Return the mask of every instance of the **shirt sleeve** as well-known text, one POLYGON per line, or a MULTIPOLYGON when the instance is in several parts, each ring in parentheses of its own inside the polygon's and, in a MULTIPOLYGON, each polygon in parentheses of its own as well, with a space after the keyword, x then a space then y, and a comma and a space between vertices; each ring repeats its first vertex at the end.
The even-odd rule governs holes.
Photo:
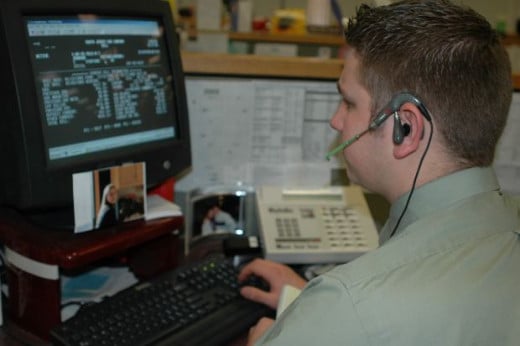
POLYGON ((256 345, 351 345, 369 345, 365 331, 356 310, 348 290, 340 281, 333 277, 321 276, 310 282, 297 298, 284 312, 258 342, 256 345))

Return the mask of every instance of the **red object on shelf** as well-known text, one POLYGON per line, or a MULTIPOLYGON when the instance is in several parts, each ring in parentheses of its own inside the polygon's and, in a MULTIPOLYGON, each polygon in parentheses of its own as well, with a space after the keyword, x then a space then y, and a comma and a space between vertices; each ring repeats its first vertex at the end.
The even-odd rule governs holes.
POLYGON ((269 29, 269 19, 265 17, 254 17, 252 23, 252 30, 255 31, 268 31, 269 29))
POLYGON ((174 201, 174 192, 175 180, 174 178, 170 178, 160 185, 148 191, 148 194, 155 194, 159 195, 169 201, 174 201))

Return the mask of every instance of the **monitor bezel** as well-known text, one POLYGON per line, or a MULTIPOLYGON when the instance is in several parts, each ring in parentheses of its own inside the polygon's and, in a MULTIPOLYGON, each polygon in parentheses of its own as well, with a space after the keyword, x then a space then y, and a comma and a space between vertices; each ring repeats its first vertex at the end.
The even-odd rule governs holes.
POLYGON ((0 198, 2 206, 11 206, 21 210, 42 209, 72 206, 72 175, 75 173, 109 167, 130 162, 146 162, 147 187, 151 188, 170 178, 180 175, 191 167, 191 152, 188 111, 179 43, 170 7, 167 1, 157 1, 147 2, 132 0, 113 0, 109 1, 97 0, 3 0, 1 6, 1 19, 0 46, 6 46, 5 56, 0 59, 3 64, 1 71, 11 78, 0 89, 9 101, 6 107, 6 125, 12 131, 2 130, 4 137, 2 146, 12 146, 5 155, 6 160, 10 165, 0 177, 4 182, 4 197, 0 198), (178 136, 173 140, 126 152, 120 149, 111 151, 101 161, 97 158, 88 159, 80 163, 73 161, 65 164, 50 166, 46 163, 47 157, 41 124, 29 48, 26 38, 25 17, 32 16, 65 16, 76 15, 82 13, 96 14, 102 16, 115 16, 157 19, 163 25, 173 78, 172 87, 177 98, 174 106, 178 115, 178 136), (19 187, 16 193, 7 185, 13 182, 19 187), (55 187, 52 196, 49 196, 50 187, 55 187), (25 115, 19 118, 20 113, 25 115))

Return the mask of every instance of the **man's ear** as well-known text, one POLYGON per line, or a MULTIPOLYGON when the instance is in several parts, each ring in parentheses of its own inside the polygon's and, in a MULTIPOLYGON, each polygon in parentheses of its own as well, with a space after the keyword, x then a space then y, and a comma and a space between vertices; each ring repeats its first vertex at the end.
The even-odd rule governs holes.
POLYGON ((411 103, 404 103, 398 112, 401 124, 403 135, 402 142, 399 144, 395 144, 393 152, 395 158, 400 159, 404 158, 412 154, 419 149, 421 140, 424 134, 425 119, 418 107, 411 103))

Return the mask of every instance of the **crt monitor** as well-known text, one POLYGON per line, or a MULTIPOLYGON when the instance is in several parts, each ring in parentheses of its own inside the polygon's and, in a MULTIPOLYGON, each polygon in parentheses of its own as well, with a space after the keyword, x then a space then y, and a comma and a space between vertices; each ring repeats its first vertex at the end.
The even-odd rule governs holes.
POLYGON ((72 174, 132 162, 146 162, 146 185, 152 187, 188 169, 191 164, 189 129, 184 80, 177 36, 168 2, 161 0, 2 0, 0 4, 0 91, 1 109, 0 144, 3 166, 0 172, 0 203, 2 207, 13 208, 35 219, 50 217, 51 223, 58 222, 55 215, 66 215, 67 219, 72 220, 72 174))

